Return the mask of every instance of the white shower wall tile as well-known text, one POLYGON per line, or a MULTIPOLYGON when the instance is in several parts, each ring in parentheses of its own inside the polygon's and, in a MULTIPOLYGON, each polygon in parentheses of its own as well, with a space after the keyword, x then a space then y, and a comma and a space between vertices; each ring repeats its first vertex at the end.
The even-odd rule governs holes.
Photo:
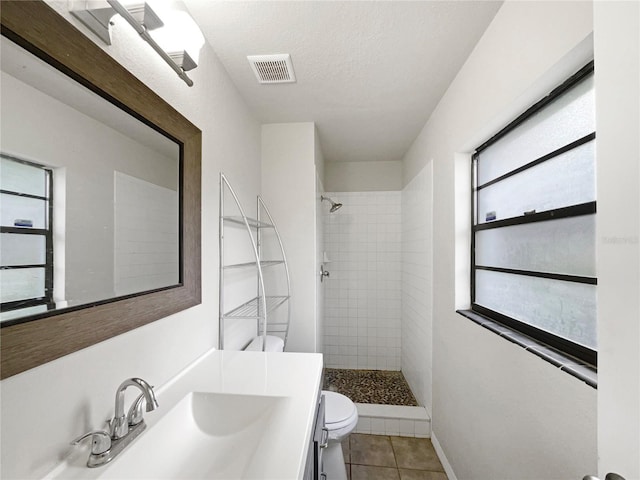
MULTIPOLYGON (((431 162, 403 189, 402 198, 403 223, 402 228, 402 341, 402 371, 419 404, 425 406, 429 413, 431 410, 432 342, 432 327, 432 223, 431 219, 432 203, 432 187, 431 162)), ((416 429, 416 436, 426 436, 425 431, 416 429)))
POLYGON ((324 247, 330 262, 324 266, 331 273, 325 284, 324 350, 327 354, 325 358, 325 365, 330 368, 345 368, 401 370, 401 314, 403 297, 402 292, 402 192, 327 192, 326 196, 344 205, 341 209, 333 213, 323 209, 324 229, 324 247))

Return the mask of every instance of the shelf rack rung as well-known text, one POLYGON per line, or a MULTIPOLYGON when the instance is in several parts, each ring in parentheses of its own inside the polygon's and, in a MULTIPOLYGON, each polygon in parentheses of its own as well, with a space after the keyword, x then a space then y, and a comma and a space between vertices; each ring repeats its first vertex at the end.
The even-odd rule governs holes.
MULTIPOLYGON (((256 297, 224 314, 222 318, 243 318, 247 319, 262 318, 263 314, 258 314, 259 297, 256 297)), ((284 303, 289 299, 289 296, 266 296, 267 315, 268 314, 273 311, 284 303)))
MULTIPOLYGON (((263 228, 273 228, 275 227, 271 224, 257 220, 252 218, 246 217, 247 222, 251 228, 256 228, 254 229, 263 228)), ((224 216, 223 219, 224 221, 245 226, 244 218, 241 216, 224 216)))
MULTIPOLYGON (((254 261, 255 262, 250 262, 235 264, 224 265, 222 269, 231 269, 247 267, 254 267, 258 264, 254 261)), ((283 264, 285 262, 282 260, 278 260, 268 261, 264 260, 260 262, 261 267, 265 267, 283 264)))

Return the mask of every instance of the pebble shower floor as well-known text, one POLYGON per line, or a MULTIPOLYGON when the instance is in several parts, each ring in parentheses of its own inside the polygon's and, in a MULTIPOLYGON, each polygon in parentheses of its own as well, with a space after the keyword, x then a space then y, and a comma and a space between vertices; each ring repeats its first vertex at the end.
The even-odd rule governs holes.
POLYGON ((404 377, 400 371, 369 370, 339 369, 325 368, 324 375, 324 389, 337 392, 346 396, 356 403, 362 403, 409 406, 419 406, 404 377))

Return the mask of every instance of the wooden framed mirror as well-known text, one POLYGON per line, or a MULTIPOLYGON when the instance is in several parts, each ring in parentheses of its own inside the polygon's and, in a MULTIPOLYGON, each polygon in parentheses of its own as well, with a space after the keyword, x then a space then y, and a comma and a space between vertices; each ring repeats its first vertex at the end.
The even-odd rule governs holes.
POLYGON ((117 296, 30 317, 21 322, 3 325, 0 331, 1 379, 9 377, 198 304, 201 302, 201 131, 45 3, 39 0, 27 1, 3 1, 0 11, 2 35, 122 110, 176 142, 180 151, 177 234, 179 238, 178 259, 179 279, 177 283, 148 291, 117 296))

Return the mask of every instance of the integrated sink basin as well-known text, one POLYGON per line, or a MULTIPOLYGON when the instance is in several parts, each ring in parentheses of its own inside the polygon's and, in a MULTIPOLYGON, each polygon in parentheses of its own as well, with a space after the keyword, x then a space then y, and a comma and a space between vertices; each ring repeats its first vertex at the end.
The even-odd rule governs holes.
POLYGON ((99 478, 110 479, 134 478, 141 479, 223 479, 262 478, 266 467, 273 469, 273 447, 282 443, 282 438, 278 438, 278 424, 287 411, 288 397, 218 393, 191 392, 176 404, 173 408, 141 434, 139 438, 111 463, 104 468, 99 478))

